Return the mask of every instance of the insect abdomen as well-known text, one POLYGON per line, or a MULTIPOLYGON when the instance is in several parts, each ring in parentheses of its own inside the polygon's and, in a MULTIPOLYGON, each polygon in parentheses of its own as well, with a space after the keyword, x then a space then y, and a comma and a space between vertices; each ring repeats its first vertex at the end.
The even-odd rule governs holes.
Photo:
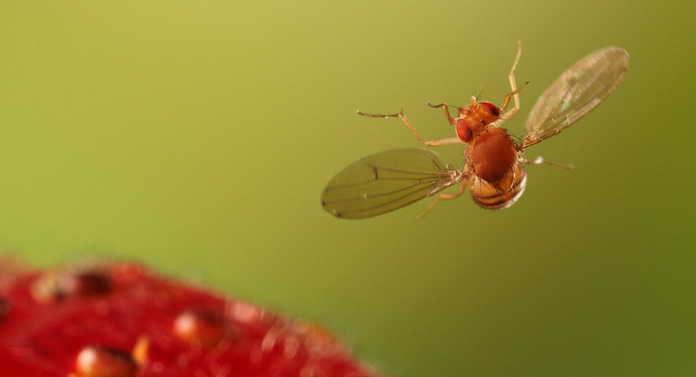
POLYGON ((509 207, 517 201, 523 193, 526 186, 526 172, 521 163, 517 162, 513 171, 506 176, 494 182, 488 182, 473 174, 469 181, 469 190, 474 201, 483 208, 492 209, 500 209, 509 207))

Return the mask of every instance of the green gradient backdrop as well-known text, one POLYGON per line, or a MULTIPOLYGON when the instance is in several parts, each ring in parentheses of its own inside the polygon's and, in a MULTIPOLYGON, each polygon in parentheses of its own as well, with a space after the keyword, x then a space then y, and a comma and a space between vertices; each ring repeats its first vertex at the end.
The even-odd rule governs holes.
MULTIPOLYGON (((34 265, 47 266, 92 254, 143 261, 168 274, 189 278, 292 315, 322 322, 346 338, 360 356, 389 374, 411 377, 458 376, 688 376, 696 375, 695 219, 694 119, 695 5, 682 1, 517 1, 513 2, 429 1, 390 2, 370 0, 349 2, 199 1, 2 2, 0 12, 0 168, 3 179, 0 201, 0 246, 34 265), (482 98, 499 104, 508 90, 507 75, 519 38, 524 43, 517 79, 532 81, 521 93, 522 111, 507 125, 513 134, 521 135, 523 121, 540 92, 569 65, 591 51, 611 44, 626 48, 633 59, 625 82, 605 104, 561 135, 530 149, 527 154, 576 165, 572 172, 545 166, 530 166, 527 192, 513 208, 495 213, 477 208, 469 197, 442 204, 421 222, 414 219, 426 202, 375 219, 347 222, 330 217, 318 205, 325 183, 345 165, 371 152, 420 145, 400 122, 360 118, 353 111, 394 112, 403 109, 426 139, 453 135, 441 112, 425 107, 427 101, 463 104, 485 87, 482 98)), ((444 159, 460 162, 461 147, 438 148, 444 159)))

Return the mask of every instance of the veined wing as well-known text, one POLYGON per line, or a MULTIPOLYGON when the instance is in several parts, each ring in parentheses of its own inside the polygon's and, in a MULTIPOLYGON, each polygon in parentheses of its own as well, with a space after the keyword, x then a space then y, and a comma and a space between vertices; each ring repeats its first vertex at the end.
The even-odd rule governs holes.
POLYGON ((569 68, 548 88, 540 96, 530 113, 525 125, 526 135, 522 144, 523 148, 532 145, 558 133, 578 120, 610 96, 623 80, 626 74, 629 63, 629 57, 626 51, 618 47, 608 47, 589 54, 569 68))
POLYGON ((322 195, 322 204, 325 210, 335 216, 343 218, 365 218, 385 213, 397 209, 434 194, 462 180, 465 176, 461 171, 454 169, 449 170, 436 153, 422 149, 396 149, 371 155, 355 162, 340 172, 328 183, 322 195))

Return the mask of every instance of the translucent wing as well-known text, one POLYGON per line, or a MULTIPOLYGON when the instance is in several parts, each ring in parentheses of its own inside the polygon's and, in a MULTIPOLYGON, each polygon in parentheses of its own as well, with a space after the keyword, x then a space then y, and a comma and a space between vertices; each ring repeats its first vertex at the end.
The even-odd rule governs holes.
POLYGON ((558 133, 575 122, 593 109, 610 96, 623 80, 627 71, 629 63, 629 57, 626 51, 617 47, 608 47, 592 53, 580 60, 563 73, 551 86, 544 91, 535 104, 525 124, 526 135, 522 144, 523 148, 534 144, 558 133))
POLYGON ((434 194, 463 179, 463 173, 457 169, 448 170, 436 153, 422 149, 396 149, 371 155, 353 163, 336 175, 327 185, 322 195, 322 205, 327 212, 342 218, 365 218, 385 213, 397 209, 434 194))

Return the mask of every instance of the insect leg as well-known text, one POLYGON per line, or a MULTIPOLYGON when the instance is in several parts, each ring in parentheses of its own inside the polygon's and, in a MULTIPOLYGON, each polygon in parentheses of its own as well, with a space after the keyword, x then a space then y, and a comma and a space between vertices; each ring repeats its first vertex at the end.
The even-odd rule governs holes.
POLYGON ((520 156, 520 162, 532 165, 545 164, 557 167, 568 169, 572 169, 574 166, 571 164, 562 164, 545 160, 541 155, 537 157, 532 160, 528 160, 522 156, 520 156))
POLYGON ((500 120, 497 125, 498 125, 509 119, 519 110, 520 106, 520 102, 518 93, 522 89, 527 85, 528 81, 522 87, 518 89, 516 84, 516 80, 514 74, 517 65, 521 55, 521 41, 518 41, 518 47, 517 54, 510 72, 508 76, 509 81, 511 88, 511 93, 506 96, 505 102, 502 108, 504 110, 508 105, 510 101, 510 97, 513 97, 515 103, 515 107, 509 110, 500 117, 500 120))
POLYGON ((429 146, 440 146, 444 145, 459 144, 464 142, 457 137, 452 137, 429 140, 426 140, 422 138, 415 128, 405 116, 403 113, 391 114, 371 114, 363 113, 358 110, 357 109, 356 113, 363 116, 378 118, 382 118, 399 117, 403 122, 419 140, 422 143, 429 146))
POLYGON ((452 194, 448 193, 440 193, 430 204, 426 209, 417 216, 417 219, 421 219, 431 211, 438 203, 442 199, 454 199, 462 195, 466 189, 466 185, 467 181, 461 181, 459 190, 455 193, 452 194))
MULTIPOLYGON (((447 104, 446 103, 442 103, 437 105, 433 105, 429 102, 426 104, 432 108, 443 108, 443 109, 448 120, 451 125, 455 125, 456 123, 455 119, 452 118, 450 112, 449 114, 449 109, 447 104)), ((460 109, 462 108, 456 107, 459 111, 462 110, 460 109)))

